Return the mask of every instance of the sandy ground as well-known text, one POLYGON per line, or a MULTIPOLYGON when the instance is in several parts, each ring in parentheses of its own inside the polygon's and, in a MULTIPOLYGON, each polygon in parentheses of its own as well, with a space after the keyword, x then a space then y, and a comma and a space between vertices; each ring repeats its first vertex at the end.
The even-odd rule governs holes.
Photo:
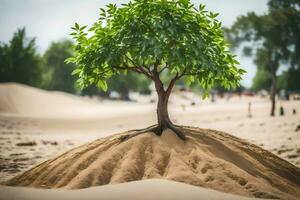
POLYGON ((202 188, 172 181, 151 179, 153 180, 146 180, 113 185, 101 186, 78 190, 71 190, 58 189, 54 190, 36 189, 20 188, 6 187, 4 186, 0 187, 0 200, 16 199, 21 200, 51 200, 56 199, 71 200, 80 200, 84 199, 95 200, 103 199, 108 200, 118 200, 122 199, 137 200, 143 199, 144 200, 155 200, 159 199, 170 200, 180 200, 184 199, 189 200, 250 200, 254 198, 243 197, 239 196, 202 188), (146 195, 141 195, 142 194, 148 194, 146 195))
POLYGON ((124 183, 149 179, 165 179, 211 189, 227 193, 250 197, 284 199, 295 199, 300 196, 300 169, 269 152, 238 138, 225 133, 213 130, 190 127, 180 127, 187 137, 186 141, 181 140, 171 129, 165 129, 160 137, 150 132, 127 139, 130 135, 136 133, 135 131, 126 132, 99 139, 72 149, 59 156, 42 163, 20 175, 6 181, 4 185, 54 189, 58 188, 79 189, 105 185, 124 183))
MULTIPOLYGON (((65 94, 58 92, 47 92, 25 86, 13 84, 1 84, 0 89, 0 181, 4 181, 46 160, 62 153, 81 144, 122 131, 138 128, 143 128, 150 125, 155 124, 155 103, 149 103, 150 99, 139 97, 139 102, 100 101, 65 94)), ((300 123, 300 101, 281 101, 278 103, 285 108, 285 116, 269 117, 270 104, 268 98, 250 97, 237 97, 218 99, 213 104, 209 100, 203 101, 195 95, 188 93, 175 93, 171 98, 169 107, 171 117, 174 123, 221 130, 260 146, 299 167, 300 163, 300 132, 294 131, 300 123), (252 102, 252 118, 248 117, 248 102, 252 102), (292 109, 296 109, 298 114, 292 115, 292 109)))

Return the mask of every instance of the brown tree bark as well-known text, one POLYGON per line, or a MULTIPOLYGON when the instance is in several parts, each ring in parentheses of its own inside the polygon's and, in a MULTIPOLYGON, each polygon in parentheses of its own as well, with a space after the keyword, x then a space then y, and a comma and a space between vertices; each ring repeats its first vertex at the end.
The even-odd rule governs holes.
POLYGON ((165 92, 158 92, 158 96, 157 111, 157 119, 159 128, 161 128, 163 130, 168 127, 168 123, 170 123, 170 121, 168 113, 168 103, 169 95, 165 92))
POLYGON ((270 116, 275 116, 276 103, 276 99, 277 83, 277 79, 276 74, 279 64, 279 60, 278 56, 274 56, 273 55, 274 59, 270 59, 269 67, 272 81, 271 84, 270 94, 271 106, 270 116))
POLYGON ((161 135, 163 131, 164 130, 168 128, 169 128, 174 131, 177 136, 183 140, 187 140, 183 132, 171 122, 168 112, 168 103, 171 92, 175 83, 179 78, 178 74, 173 78, 169 84, 168 88, 165 91, 163 84, 160 79, 157 71, 154 71, 154 80, 156 91, 158 96, 157 111, 157 116, 158 126, 156 132, 157 135, 161 135))
POLYGON ((271 104, 271 110, 270 115, 273 116, 275 115, 276 101, 276 95, 277 85, 277 81, 276 74, 272 72, 271 75, 272 79, 271 88, 270 94, 271 104))

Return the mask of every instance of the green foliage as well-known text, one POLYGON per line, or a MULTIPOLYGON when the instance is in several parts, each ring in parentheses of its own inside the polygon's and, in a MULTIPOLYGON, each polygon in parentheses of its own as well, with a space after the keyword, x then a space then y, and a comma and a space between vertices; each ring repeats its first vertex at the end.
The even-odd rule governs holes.
POLYGON ((135 0, 118 7, 114 4, 110 4, 105 8, 100 8, 100 19, 93 24, 91 28, 86 31, 86 26, 80 26, 76 23, 72 29, 75 31, 71 34, 76 41, 75 48, 75 55, 67 60, 67 62, 75 63, 77 66, 73 73, 79 77, 78 82, 82 88, 92 85, 96 85, 105 90, 107 86, 105 82, 114 75, 131 71, 142 74, 153 81, 154 73, 163 71, 167 73, 169 77, 174 77, 178 79, 184 76, 187 83, 191 83, 195 82, 207 90, 211 88, 216 82, 227 88, 231 88, 238 85, 242 75, 245 71, 236 67, 238 63, 233 55, 229 52, 228 45, 224 40, 223 33, 221 29, 221 23, 216 20, 217 14, 206 11, 204 6, 200 5, 198 10, 191 4, 189 0, 135 0))
POLYGON ((254 78, 253 79, 252 87, 251 87, 254 91, 258 91, 262 89, 269 90, 271 86, 271 77, 269 72, 264 69, 258 69, 254 78))
POLYGON ((262 89, 268 90, 271 88, 272 80, 272 79, 269 66, 270 62, 271 62, 269 54, 270 50, 265 48, 262 48, 257 50, 256 55, 254 62, 256 64, 257 68, 257 70, 254 79, 253 77, 252 88, 254 91, 258 91, 262 89))
POLYGON ((287 72, 287 80, 286 82, 287 84, 285 89, 288 90, 300 90, 300 78, 299 80, 300 74, 300 67, 296 68, 290 68, 287 72))
POLYGON ((34 38, 30 39, 26 37, 26 32, 24 27, 23 29, 19 29, 14 33, 13 37, 8 44, 0 43, 0 82, 17 82, 34 86, 38 86, 41 81, 41 76, 40 76, 42 68, 42 64, 41 59, 36 52, 35 40, 34 38))
POLYGON ((279 76, 279 82, 278 84, 280 89, 284 89, 289 91, 300 90, 300 68, 291 68, 287 70, 286 70, 283 74, 279 76))
POLYGON ((66 41, 57 42, 53 42, 50 46, 46 51, 44 55, 45 64, 50 73, 49 75, 47 87, 45 88, 52 90, 58 90, 67 92, 71 93, 75 93, 76 92, 75 83, 75 77, 74 77, 70 75, 74 69, 75 67, 73 63, 67 64, 63 61, 73 55, 72 45, 72 41, 64 40, 66 41))
MULTIPOLYGON (((244 16, 240 16, 230 30, 226 30, 228 39, 233 42, 235 48, 242 43, 245 44, 244 52, 249 56, 255 55, 255 61, 258 67, 259 72, 256 75, 261 76, 262 72, 268 72, 272 76, 276 76, 276 73, 281 64, 294 68, 300 67, 300 33, 299 35, 300 29, 300 1, 292 0, 270 0, 268 4, 269 6, 269 12, 263 15, 257 15, 252 12, 244 16)), ((261 78, 259 77, 253 80, 261 80, 261 78)), ((257 83, 253 84, 257 86, 257 83)))

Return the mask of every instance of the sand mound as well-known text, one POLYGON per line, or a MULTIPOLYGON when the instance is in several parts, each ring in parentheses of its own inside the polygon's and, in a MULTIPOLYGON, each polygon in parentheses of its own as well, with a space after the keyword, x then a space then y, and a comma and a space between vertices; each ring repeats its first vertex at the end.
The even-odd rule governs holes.
POLYGON ((67 93, 55 91, 47 91, 32 87, 16 83, 2 83, 0 86, 0 112, 7 113, 11 113, 27 115, 33 116, 48 115, 56 115, 68 113, 72 112, 73 113, 77 111, 80 112, 82 107, 88 107, 94 104, 91 102, 84 101, 82 97, 78 97, 67 93))
POLYGON ((256 146, 222 132, 188 127, 182 127, 189 140, 183 143, 177 136, 168 129, 159 137, 152 133, 143 134, 125 141, 121 143, 120 136, 128 133, 119 134, 98 140, 71 150, 56 158, 45 162, 18 176, 4 183, 13 186, 26 186, 44 188, 61 188, 76 189, 94 186, 127 182, 145 179, 155 178, 172 180, 189 184, 244 196, 266 198, 295 199, 300 196, 300 169, 268 152, 256 146))

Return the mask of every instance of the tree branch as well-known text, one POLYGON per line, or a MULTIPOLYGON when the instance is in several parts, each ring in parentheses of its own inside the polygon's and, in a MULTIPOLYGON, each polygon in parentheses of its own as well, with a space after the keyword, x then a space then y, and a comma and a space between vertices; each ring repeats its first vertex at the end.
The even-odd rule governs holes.
POLYGON ((153 76, 151 71, 150 68, 147 67, 143 65, 143 66, 148 73, 152 76, 153 76))
MULTIPOLYGON (((147 76, 148 78, 153 79, 152 75, 150 75, 152 74, 146 71, 147 68, 145 66, 146 69, 143 68, 143 66, 139 67, 134 67, 139 69, 139 72, 137 73, 141 73, 147 76)), ((126 55, 125 56, 134 66, 138 66, 133 60, 126 55)))
POLYGON ((178 78, 179 79, 184 76, 186 75, 186 68, 185 68, 182 73, 182 74, 179 75, 178 78))
POLYGON ((129 70, 139 73, 143 74, 149 78, 149 79, 153 79, 154 78, 150 75, 152 74, 147 73, 142 67, 130 67, 126 65, 122 66, 123 67, 119 66, 113 66, 112 68, 118 69, 121 70, 129 70))
POLYGON ((174 86, 176 81, 180 78, 180 76, 177 72, 176 75, 170 82, 166 91, 167 94, 170 94, 174 86))
POLYGON ((141 70, 143 74, 145 74, 148 78, 153 79, 153 78, 152 74, 146 71, 147 70, 142 67, 138 68, 141 70))
POLYGON ((169 94, 170 94, 175 84, 175 82, 181 78, 186 75, 186 70, 185 68, 181 74, 180 74, 177 72, 175 77, 171 80, 168 87, 166 91, 168 95, 169 94))
POLYGON ((153 80, 155 84, 155 89, 156 87, 157 92, 165 92, 164 89, 164 87, 162 81, 161 82, 159 74, 157 70, 159 63, 159 62, 157 59, 154 65, 154 69, 152 71, 153 76, 153 80))
POLYGON ((159 72, 159 74, 169 67, 169 65, 167 63, 159 72))

